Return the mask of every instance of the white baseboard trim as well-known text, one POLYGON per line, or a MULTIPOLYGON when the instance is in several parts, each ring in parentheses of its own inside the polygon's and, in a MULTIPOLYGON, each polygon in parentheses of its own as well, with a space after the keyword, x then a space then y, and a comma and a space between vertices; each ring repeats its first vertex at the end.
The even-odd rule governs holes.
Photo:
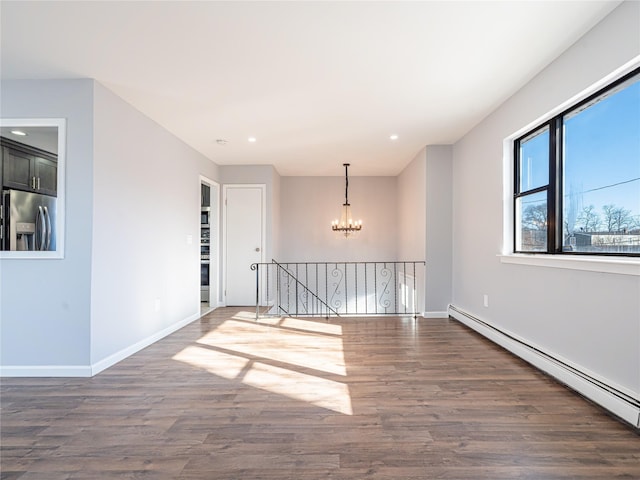
POLYGON ((91 377, 97 374, 122 360, 176 331, 201 317, 200 313, 198 312, 138 342, 115 353, 89 366, 70 366, 50 365, 42 366, 38 365, 28 366, 0 366, 0 376, 7 377, 91 377))
POLYGON ((91 368, 88 366, 70 366, 58 365, 54 366, 42 365, 32 365, 28 366, 0 366, 0 376, 3 377, 91 377, 91 368))
POLYGON ((422 317, 425 318, 442 318, 444 319, 448 318, 449 314, 447 311, 431 311, 429 312, 422 312, 422 317))
POLYGON ((196 320, 201 317, 200 313, 198 312, 146 338, 107 357, 91 365, 91 376, 94 376, 124 359, 154 343, 196 320))
POLYGON ((592 376, 584 369, 580 369, 579 366, 567 364, 552 354, 531 346, 513 336, 466 312, 450 304, 449 309, 449 315, 499 345, 568 386, 637 428, 640 428, 640 401, 636 395, 632 396, 616 387, 592 376))

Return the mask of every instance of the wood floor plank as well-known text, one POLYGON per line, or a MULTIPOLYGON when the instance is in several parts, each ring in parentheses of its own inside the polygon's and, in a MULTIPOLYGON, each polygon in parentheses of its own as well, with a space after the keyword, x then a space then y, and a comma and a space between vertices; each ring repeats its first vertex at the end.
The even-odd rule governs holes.
POLYGON ((322 320, 304 319, 252 319, 252 314, 227 308, 219 309, 92 378, 3 378, 0 387, 0 479, 221 479, 225 480, 388 479, 640 479, 640 433, 454 320, 447 319, 359 318, 322 320))

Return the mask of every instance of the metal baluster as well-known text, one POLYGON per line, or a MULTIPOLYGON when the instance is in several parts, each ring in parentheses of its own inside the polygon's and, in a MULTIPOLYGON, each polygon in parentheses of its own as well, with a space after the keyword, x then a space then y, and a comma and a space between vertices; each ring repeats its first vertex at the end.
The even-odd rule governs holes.
POLYGON ((403 283, 404 281, 403 296, 404 312, 406 315, 407 311, 407 305, 408 301, 407 294, 408 296, 407 279, 407 275, 406 262, 403 262, 403 283))
MULTIPOLYGON (((290 314, 291 312, 291 289, 290 280, 288 276, 287 277, 287 313, 290 314)), ((290 264, 286 264, 286 270, 288 270, 290 264)))
MULTIPOLYGON (((384 262, 382 271, 387 271, 387 262, 384 262)), ((384 290, 383 288, 381 299, 382 299, 386 289, 388 288, 388 282, 387 285, 384 290)), ((383 305, 384 311, 385 309, 384 314, 387 314, 388 307, 383 305)), ((382 272, 380 273, 382 274, 382 272)))
POLYGON ((377 286, 377 262, 374 262, 374 294, 375 314, 378 314, 378 307, 377 286))
MULTIPOLYGON (((269 304, 270 295, 269 284, 269 265, 267 264, 265 265, 266 275, 266 302, 263 295, 263 304, 264 302, 267 308, 269 304)), ((268 312, 268 307, 266 310, 267 314, 268 312)))
MULTIPOLYGON (((329 305, 328 304, 328 265, 329 264, 325 263, 325 300, 325 304, 329 305)), ((326 313, 329 315, 329 312, 326 313)))
MULTIPOLYGON (((296 316, 298 316, 301 310, 300 299, 299 284, 296 280, 295 284, 296 286, 295 292, 296 312, 296 316)), ((294 264, 295 268, 295 273, 293 277, 294 279, 298 279, 299 273, 299 265, 300 264, 296 263, 294 264)))
POLYGON ((413 275, 414 279, 413 284, 414 293, 413 298, 413 304, 414 318, 417 318, 417 301, 418 291, 417 287, 416 266, 416 262, 413 262, 413 275))
POLYGON ((365 295, 364 293, 365 301, 365 314, 368 314, 368 287, 367 272, 367 268, 368 262, 364 262, 364 271, 365 291, 365 295))
MULTIPOLYGON (((397 287, 395 287, 394 290, 394 314, 398 314, 397 301, 397 287)), ((394 285, 397 285, 397 262, 394 262, 394 271, 393 275, 394 275, 393 281, 394 285)))
POLYGON ((345 315, 349 315, 349 298, 347 295, 347 265, 345 261, 344 268, 344 311, 345 315))
POLYGON ((256 276, 256 321, 258 321, 259 315, 259 264, 255 264, 256 276))
POLYGON ((280 283, 279 266, 275 266, 276 272, 275 278, 276 284, 276 314, 280 314, 281 302, 281 292, 280 283))
POLYGON ((355 313, 359 315, 358 308, 358 264, 356 263, 354 264, 355 276, 355 313))

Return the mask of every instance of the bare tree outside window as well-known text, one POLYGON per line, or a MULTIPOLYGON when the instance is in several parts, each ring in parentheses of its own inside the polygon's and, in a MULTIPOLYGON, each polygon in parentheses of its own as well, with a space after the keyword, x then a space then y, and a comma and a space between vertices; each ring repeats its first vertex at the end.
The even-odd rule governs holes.
POLYGON ((594 205, 590 205, 583 208, 583 209, 577 218, 577 230, 584 232, 596 232, 600 230, 601 220, 599 214, 598 214, 594 205))
POLYGON ((606 231, 610 233, 618 233, 630 231, 634 225, 634 220, 632 216, 631 211, 622 207, 618 207, 615 205, 604 205, 602 209, 604 214, 604 223, 606 226, 606 231))

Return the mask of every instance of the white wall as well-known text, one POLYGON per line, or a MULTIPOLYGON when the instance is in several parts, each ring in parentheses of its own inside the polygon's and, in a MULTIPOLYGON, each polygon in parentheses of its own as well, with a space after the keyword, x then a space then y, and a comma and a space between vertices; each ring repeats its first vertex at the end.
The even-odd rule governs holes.
POLYGON ((91 363, 95 364, 183 321, 198 318, 200 306, 200 174, 216 181, 219 168, 101 85, 96 83, 94 95, 94 161, 93 240, 91 273, 92 285, 91 308, 91 363))
POLYGON ((331 221, 340 217, 340 210, 344 202, 345 186, 344 177, 281 177, 280 213, 281 217, 280 246, 280 261, 287 262, 343 261, 392 261, 396 259, 397 248, 396 241, 397 186, 395 177, 349 177, 349 200, 354 218, 363 220, 363 229, 355 238, 346 238, 337 234, 331 230, 331 221))
POLYGON ((426 221, 427 216, 426 209, 426 181, 427 177, 426 168, 426 148, 422 148, 397 177, 397 184, 398 248, 398 258, 409 260, 426 260, 426 221))
POLYGON ((66 161, 66 227, 64 259, 30 260, 0 259, 0 361, 4 374, 32 374, 49 368, 51 374, 80 375, 87 374, 90 357, 90 316, 92 209, 93 82, 88 80, 1 81, 2 114, 3 118, 67 118, 66 161))
MULTIPOLYGON (((426 182, 427 178, 426 153, 426 148, 422 148, 413 159, 396 178, 397 184, 397 216, 398 220, 397 241, 398 260, 426 261, 427 205, 426 182)), ((423 286, 417 293, 417 310, 421 312, 425 310, 426 289, 425 274, 428 276, 427 267, 416 269, 417 284, 423 286)))
POLYGON ((640 54, 640 2, 625 2, 604 20, 454 146, 453 192, 453 304, 492 325, 517 335, 548 353, 565 360, 639 399, 640 395, 640 277, 532 266, 502 264, 497 256, 502 247, 503 140, 507 137, 640 54), (489 294, 489 308, 483 307, 483 294, 489 294))
POLYGON ((426 287, 426 301, 425 310, 428 316, 446 317, 447 308, 451 301, 452 287, 452 182, 453 163, 452 158, 452 146, 426 146, 426 260, 427 264, 426 287))
MULTIPOLYGON (((281 220, 281 177, 274 167, 272 177, 272 183, 273 187, 272 192, 272 220, 271 224, 272 232, 272 249, 271 253, 272 257, 276 259, 280 257, 281 220)), ((269 257, 267 261, 272 260, 269 257)))
POLYGON ((419 307, 427 317, 447 317, 447 306, 451 301, 452 276, 451 272, 452 262, 452 146, 435 145, 424 147, 397 177, 398 191, 398 259, 417 260, 426 260, 425 276, 419 280, 425 286, 418 299, 419 307))
POLYGON ((6 118, 66 118, 66 246, 63 259, 32 260, 2 259, 0 265, 1 296, 0 325, 2 373, 6 375, 91 375, 199 316, 199 246, 200 174, 217 180, 219 168, 93 80, 57 80, 53 81, 2 81, 2 115, 6 118), (194 243, 186 242, 190 234, 194 243))

